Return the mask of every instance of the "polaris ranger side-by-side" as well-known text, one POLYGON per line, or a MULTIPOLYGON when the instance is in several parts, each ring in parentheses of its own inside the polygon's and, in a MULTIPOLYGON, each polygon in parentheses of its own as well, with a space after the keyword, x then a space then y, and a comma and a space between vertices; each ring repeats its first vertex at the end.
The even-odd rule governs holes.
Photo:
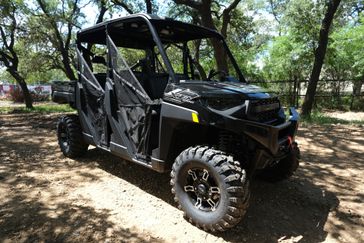
POLYGON ((78 111, 78 115, 65 115, 58 121, 57 131, 60 148, 65 156, 75 158, 84 154, 90 144, 120 157, 147 167, 159 172, 171 171, 171 185, 175 200, 189 221, 208 231, 223 231, 237 224, 244 215, 248 206, 249 194, 249 182, 254 174, 259 174, 268 179, 277 181, 291 176, 298 166, 299 151, 295 139, 298 123, 298 115, 294 108, 290 108, 290 116, 287 120, 278 98, 246 82, 236 62, 223 37, 216 31, 166 18, 143 14, 138 14, 108 21, 80 31, 77 35, 78 80, 71 82, 58 82, 53 85, 53 100, 60 103, 68 103, 78 111), (228 61, 224 64, 216 64, 213 45, 221 45, 228 61), (224 70, 216 69, 223 66, 224 70))

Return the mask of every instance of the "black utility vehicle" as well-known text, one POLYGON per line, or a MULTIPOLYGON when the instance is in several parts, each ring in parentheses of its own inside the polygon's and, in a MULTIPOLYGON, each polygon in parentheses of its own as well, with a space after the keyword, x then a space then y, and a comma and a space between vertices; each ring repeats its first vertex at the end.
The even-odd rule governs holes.
POLYGON ((278 98, 246 82, 236 62, 223 37, 216 31, 166 18, 143 14, 137 14, 126 17, 108 21, 80 31, 77 35, 78 80, 73 82, 55 82, 53 88, 53 100, 62 103, 68 103, 78 111, 78 115, 66 115, 60 119, 57 128, 60 147, 65 156, 75 158, 84 154, 90 144, 125 159, 161 172, 171 171, 171 185, 175 200, 189 221, 206 230, 213 231, 223 231, 237 224, 246 212, 249 198, 249 182, 253 175, 258 174, 268 179, 277 181, 291 176, 298 166, 299 151, 294 139, 298 124, 298 113, 291 107, 288 121, 278 98), (213 46, 219 45, 228 62, 221 60, 215 61, 213 46))

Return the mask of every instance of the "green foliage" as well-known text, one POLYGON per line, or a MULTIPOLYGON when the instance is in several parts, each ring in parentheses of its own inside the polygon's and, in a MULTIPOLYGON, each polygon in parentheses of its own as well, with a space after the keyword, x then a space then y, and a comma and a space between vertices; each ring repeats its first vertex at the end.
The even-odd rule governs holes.
MULTIPOLYGON (((45 58, 39 46, 44 45, 48 45, 50 44, 46 41, 38 39, 33 39, 31 32, 41 30, 32 24, 32 20, 33 18, 32 13, 27 4, 22 1, 0 1, 5 4, 1 4, 3 13, 4 13, 10 9, 10 3, 15 6, 17 28, 16 32, 4 23, 6 34, 10 37, 11 33, 15 33, 14 44, 14 50, 18 58, 17 62, 18 68, 18 73, 26 80, 28 84, 41 83, 45 83, 55 79, 63 79, 66 77, 59 70, 50 70, 54 68, 47 58, 45 58)), ((0 69, 0 78, 14 84, 16 79, 5 69, 0 69)), ((2 16, 3 20, 5 21, 5 16, 2 16)), ((0 45, 5 44, 0 41, 0 45)))
POLYGON ((284 36, 280 36, 276 37, 268 50, 269 54, 264 58, 265 65, 263 69, 264 71, 264 77, 269 80, 285 80, 302 79, 308 76, 312 64, 311 64, 310 60, 312 59, 313 53, 308 51, 305 47, 301 42, 295 42, 294 37, 288 35, 284 36))
MULTIPOLYGON (((259 65, 257 62, 257 55, 263 51, 264 46, 269 39, 269 34, 258 31, 261 24, 265 24, 261 19, 257 19, 254 17, 262 6, 261 1, 251 0, 246 1, 241 1, 237 6, 230 14, 230 21, 228 25, 226 40, 240 68, 248 80, 261 79, 259 65)), ((168 15, 175 19, 199 25, 201 25, 201 17, 198 12, 194 9, 182 4, 176 4, 170 1, 168 11, 168 15)), ((221 31, 223 23, 223 11, 233 1, 223 0, 213 1, 211 7, 212 15, 214 24, 217 30, 221 31)), ((204 69, 210 70, 214 67, 213 50, 210 46, 206 45, 201 47, 201 60, 199 60, 204 69)), ((194 51, 194 46, 189 48, 194 51)))
POLYGON ((359 18, 359 22, 357 24, 349 23, 342 27, 332 34, 332 41, 329 49, 328 62, 328 67, 327 72, 329 72, 333 78, 337 78, 341 79, 345 78, 350 77, 354 79, 363 79, 364 75, 364 60, 363 56, 364 44, 364 14, 359 18))
MULTIPOLYGON (((314 52, 317 47, 318 36, 321 22, 324 10, 323 5, 324 7, 323 1, 292 0, 284 4, 284 13, 280 12, 281 17, 280 22, 280 35, 274 38, 272 42, 268 47, 268 54, 264 60, 264 78, 270 80, 293 80, 294 78, 303 79, 308 79, 311 70, 314 57, 314 52)), ((280 9, 283 8, 282 2, 280 9)))
MULTIPOLYGON (((292 79, 296 77, 300 79, 308 79, 311 70, 314 57, 314 52, 317 47, 318 36, 324 11, 325 1, 316 1, 293 0, 289 1, 272 1, 277 2, 275 11, 279 16, 279 25, 280 31, 279 36, 275 37, 268 46, 264 61, 264 78, 269 80, 282 79, 292 79)), ((362 68, 363 61, 362 54, 357 53, 363 49, 362 24, 354 27, 351 18, 344 18, 349 12, 354 10, 350 7, 352 3, 343 3, 336 18, 337 20, 333 26, 332 34, 329 41, 329 45, 322 75, 322 79, 351 79, 363 77, 362 68)))
MULTIPOLYGON (((307 1, 303 0, 248 0, 241 1, 230 14, 230 20, 227 30, 227 42, 245 76, 249 80, 280 80, 307 79, 310 75, 322 19, 325 12, 326 0, 307 1)), ((66 75, 69 71, 65 70, 65 61, 69 61, 71 72, 75 73, 74 64, 75 56, 73 43, 77 31, 85 26, 86 22, 95 22, 98 16, 85 16, 82 7, 86 5, 91 6, 97 11, 104 5, 107 9, 106 19, 130 12, 146 12, 146 1, 118 0, 87 1, 81 0, 34 0, 27 2, 20 0, 7 1, 0 0, 1 26, 6 28, 6 33, 9 37, 12 32, 11 28, 6 25, 4 15, 9 9, 10 4, 16 4, 16 10, 20 17, 16 18, 20 27, 16 37, 15 49, 19 57, 19 72, 29 84, 68 79, 66 75), (46 12, 40 8, 40 2, 44 3, 46 12)), ((363 0, 342 1, 332 26, 326 58, 321 75, 321 79, 350 79, 357 86, 364 82, 364 25, 364 4, 363 0)), ((196 9, 180 4, 176 4, 172 1, 163 1, 151 0, 153 13, 162 12, 175 19, 196 24, 201 24, 201 17, 196 9)), ((213 49, 208 45, 200 45, 200 56, 196 57, 196 44, 190 44, 191 55, 199 61, 206 71, 212 69, 215 64, 213 49)), ((356 98, 352 103, 349 96, 341 99, 334 98, 315 101, 318 107, 338 107, 342 109, 361 109, 360 99, 356 98)), ((229 0, 212 1, 211 7, 213 22, 218 30, 222 30, 223 16, 223 10, 233 2, 229 0)), ((144 57, 144 53, 139 51, 122 50, 122 53, 130 65, 144 57)), ((172 48, 169 51, 171 61, 177 72, 181 72, 182 68, 180 64, 181 54, 172 48)), ((289 91, 292 87, 287 84, 265 85, 270 90, 280 93, 289 91)), ((14 81, 13 77, 3 68, 0 60, 0 80, 14 81)), ((324 91, 332 95, 338 86, 334 83, 324 91)), ((105 55, 105 51, 92 46, 94 53, 105 55)))
POLYGON ((46 70, 55 69, 61 70, 69 79, 74 80, 76 79, 75 70, 73 63, 75 56, 75 52, 72 43, 75 38, 76 32, 85 22, 85 16, 80 10, 82 0, 64 0, 60 1, 52 0, 35 0, 29 9, 30 14, 29 15, 28 25, 29 31, 28 40, 31 45, 28 49, 34 49, 36 52, 32 60, 41 62, 42 68, 46 70))

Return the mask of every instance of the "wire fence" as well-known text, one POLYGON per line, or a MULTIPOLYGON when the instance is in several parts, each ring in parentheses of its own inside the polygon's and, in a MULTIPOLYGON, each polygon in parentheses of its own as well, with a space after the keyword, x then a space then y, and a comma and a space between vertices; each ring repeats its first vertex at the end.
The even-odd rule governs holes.
MULTIPOLYGON (((364 93, 359 91, 354 91, 356 80, 319 80, 318 83, 315 98, 315 106, 320 105, 329 108, 339 108, 346 105, 349 109, 352 109, 359 105, 359 110, 363 106, 364 100, 364 93)), ((294 106, 297 108, 301 107, 303 100, 305 96, 309 80, 300 80, 283 80, 267 81, 263 80, 255 81, 250 81, 250 83, 265 87, 267 90, 280 96, 285 105, 294 106)))

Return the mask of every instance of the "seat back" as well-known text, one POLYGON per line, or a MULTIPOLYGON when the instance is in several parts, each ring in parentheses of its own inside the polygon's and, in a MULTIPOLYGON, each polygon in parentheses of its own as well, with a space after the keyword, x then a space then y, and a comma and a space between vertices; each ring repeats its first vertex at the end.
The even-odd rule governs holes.
POLYGON ((100 84, 103 89, 105 89, 106 79, 107 76, 106 73, 94 73, 94 77, 95 76, 97 80, 100 84))
POLYGON ((169 75, 167 74, 154 74, 147 78, 145 84, 146 91, 147 89, 149 92, 148 94, 150 95, 151 99, 158 99, 163 97, 164 91, 168 83, 168 79, 169 75))

